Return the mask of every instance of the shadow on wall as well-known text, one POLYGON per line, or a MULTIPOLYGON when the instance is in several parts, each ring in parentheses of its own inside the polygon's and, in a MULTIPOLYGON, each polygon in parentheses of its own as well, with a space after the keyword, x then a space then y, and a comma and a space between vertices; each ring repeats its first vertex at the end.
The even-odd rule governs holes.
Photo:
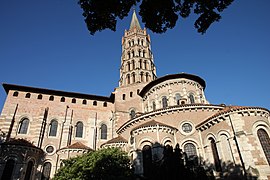
MULTIPOLYGON (((138 177, 137 179, 154 180, 168 180, 166 179, 174 180, 178 179, 191 180, 212 180, 216 179, 235 180, 250 179, 254 180, 258 179, 258 171, 250 167, 247 171, 248 171, 247 178, 243 174, 242 166, 229 161, 227 162, 221 162, 219 166, 220 167, 218 171, 216 171, 217 165, 205 161, 200 157, 193 155, 189 155, 181 150, 177 144, 175 148, 169 145, 163 146, 158 143, 156 143, 152 145, 152 147, 148 145, 144 146, 141 152, 141 156, 137 156, 139 157, 133 161, 133 166, 136 172, 136 162, 142 162, 139 164, 143 164, 143 175, 138 177)), ((139 152, 139 150, 136 151, 139 152)))

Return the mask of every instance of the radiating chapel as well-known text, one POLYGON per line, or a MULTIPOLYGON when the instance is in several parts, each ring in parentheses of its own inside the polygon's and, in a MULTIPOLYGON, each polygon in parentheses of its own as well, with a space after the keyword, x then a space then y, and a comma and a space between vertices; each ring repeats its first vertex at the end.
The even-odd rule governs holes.
POLYGON ((233 167, 240 167, 242 172, 251 173, 259 179, 270 179, 270 125, 269 110, 261 107, 243 106, 228 106, 224 104, 211 104, 204 93, 206 86, 205 80, 196 75, 184 73, 169 74, 158 78, 151 48, 151 42, 150 37, 145 28, 142 29, 134 11, 129 29, 125 30, 122 40, 122 48, 119 86, 108 96, 103 96, 55 90, 11 84, 2 84, 7 96, 0 117, 0 179, 39 179, 46 180, 52 178, 58 169, 63 165, 62 160, 102 148, 113 147, 118 147, 127 152, 132 162, 135 174, 139 176, 147 176, 148 166, 151 161, 162 159, 163 147, 170 146, 174 147, 178 144, 181 150, 191 159, 197 159, 201 164, 210 165, 214 174, 218 176, 220 172, 224 173, 229 170, 226 165, 233 167))

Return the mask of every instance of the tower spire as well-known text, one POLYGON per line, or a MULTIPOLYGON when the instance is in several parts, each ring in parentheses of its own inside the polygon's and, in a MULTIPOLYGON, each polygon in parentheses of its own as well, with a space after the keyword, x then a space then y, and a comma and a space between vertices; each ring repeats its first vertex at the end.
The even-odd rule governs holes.
POLYGON ((135 10, 135 9, 134 7, 133 12, 132 18, 130 26, 130 30, 135 28, 135 27, 139 29, 141 29, 141 27, 138 20, 135 10))

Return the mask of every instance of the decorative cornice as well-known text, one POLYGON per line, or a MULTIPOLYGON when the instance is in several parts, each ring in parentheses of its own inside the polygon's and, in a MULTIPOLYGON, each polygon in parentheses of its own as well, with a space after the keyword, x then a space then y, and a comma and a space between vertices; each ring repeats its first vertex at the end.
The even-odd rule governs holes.
POLYGON ((218 105, 204 104, 183 104, 185 105, 172 106, 165 108, 161 109, 157 109, 157 110, 145 113, 128 121, 121 126, 116 132, 119 134, 123 133, 126 129, 136 124, 146 120, 146 119, 150 119, 153 117, 159 116, 159 115, 171 113, 177 111, 184 111, 182 112, 189 111, 196 111, 202 109, 200 110, 215 109, 217 110, 222 109, 224 108, 218 105))
POLYGON ((237 113, 242 115, 243 116, 249 116, 253 114, 253 115, 258 116, 256 115, 268 117, 270 112, 268 109, 260 107, 239 106, 227 106, 222 109, 222 110, 211 116, 196 126, 196 129, 202 131, 203 131, 218 123, 223 121, 226 120, 227 116, 231 114, 232 113, 237 113))

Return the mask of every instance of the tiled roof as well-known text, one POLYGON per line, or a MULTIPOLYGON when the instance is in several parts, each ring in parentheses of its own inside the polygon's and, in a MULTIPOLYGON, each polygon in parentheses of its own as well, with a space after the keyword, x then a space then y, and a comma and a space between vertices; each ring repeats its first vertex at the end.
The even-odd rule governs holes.
POLYGON ((124 138, 122 136, 118 136, 118 137, 112 139, 103 144, 103 145, 106 144, 120 143, 127 143, 128 141, 124 138))
POLYGON ((156 79, 147 84, 140 92, 139 94, 142 98, 146 93, 148 91, 154 86, 167 80, 183 78, 192 80, 198 82, 203 88, 204 90, 206 86, 206 84, 204 80, 198 76, 190 74, 184 73, 180 73, 178 74, 172 74, 163 76, 156 79))
POLYGON ((209 117, 204 121, 197 125, 196 127, 198 127, 205 123, 209 121, 209 120, 224 114, 235 111, 241 110, 256 109, 261 109, 265 110, 269 112, 269 110, 264 108, 258 107, 242 106, 235 106, 231 105, 229 106, 225 106, 224 109, 223 109, 219 111, 213 115, 209 117))
POLYGON ((70 145, 63 148, 60 149, 82 149, 93 150, 91 148, 87 146, 80 142, 75 142, 77 143, 74 143, 70 145))
POLYGON ((145 127, 149 127, 159 125, 160 126, 164 126, 168 127, 172 129, 178 129, 176 128, 163 123, 158 122, 154 120, 150 120, 152 121, 149 121, 136 127, 133 129, 131 130, 133 131, 140 128, 145 127))

